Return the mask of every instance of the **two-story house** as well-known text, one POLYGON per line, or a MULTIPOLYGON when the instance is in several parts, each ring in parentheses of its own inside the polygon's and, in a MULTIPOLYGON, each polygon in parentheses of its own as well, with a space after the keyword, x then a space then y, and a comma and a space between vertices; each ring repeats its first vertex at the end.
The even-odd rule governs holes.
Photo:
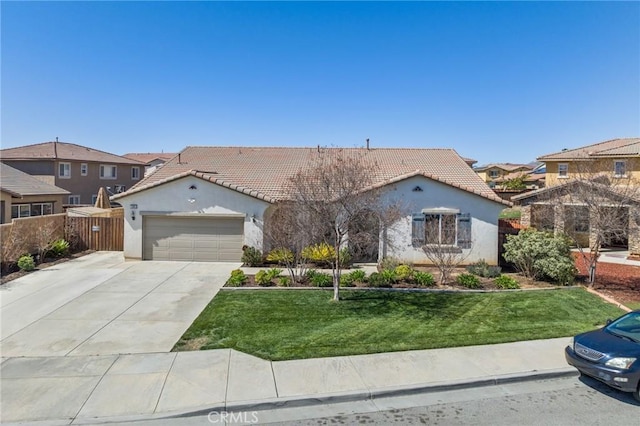
POLYGON ((0 150, 0 161, 18 170, 37 177, 41 180, 69 191, 65 204, 76 205, 85 205, 94 204, 100 187, 104 187, 113 193, 123 192, 143 178, 145 163, 76 144, 56 141, 5 149, 0 150))
POLYGON ((145 164, 145 168, 144 177, 152 173, 159 168, 166 162, 178 154, 174 153, 166 153, 162 152, 160 153, 128 153, 123 155, 123 157, 138 161, 139 161, 145 164))
POLYGON ((514 176, 518 173, 529 173, 533 168, 532 166, 524 164, 502 163, 493 163, 483 166, 477 167, 474 169, 479 176, 492 188, 496 187, 499 180, 508 175, 514 176))
POLYGON ((513 197, 512 201, 521 206, 521 221, 523 225, 570 235, 583 247, 593 247, 598 236, 603 230, 613 235, 606 239, 607 245, 620 246, 627 249, 633 254, 640 254, 640 138, 620 138, 541 156, 537 159, 546 164, 546 188, 513 197))

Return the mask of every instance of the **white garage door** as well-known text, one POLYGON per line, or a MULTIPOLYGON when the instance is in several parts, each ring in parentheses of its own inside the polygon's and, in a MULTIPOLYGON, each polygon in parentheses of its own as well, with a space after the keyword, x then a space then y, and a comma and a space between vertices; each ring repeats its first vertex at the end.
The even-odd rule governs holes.
POLYGON ((200 261, 240 261, 242 255, 244 218, 230 218, 168 217, 144 217, 143 236, 144 240, 143 255, 145 260, 200 261))

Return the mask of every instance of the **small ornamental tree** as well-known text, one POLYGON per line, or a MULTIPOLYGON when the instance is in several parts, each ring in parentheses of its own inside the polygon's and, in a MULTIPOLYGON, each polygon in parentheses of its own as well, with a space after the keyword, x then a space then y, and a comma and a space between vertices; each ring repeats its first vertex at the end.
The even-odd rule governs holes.
POLYGON ((504 245, 505 252, 503 256, 505 260, 512 263, 526 278, 533 279, 543 279, 565 285, 570 284, 574 279, 576 271, 568 240, 564 237, 545 232, 541 232, 531 228, 521 231, 516 235, 507 235, 507 241, 504 245))

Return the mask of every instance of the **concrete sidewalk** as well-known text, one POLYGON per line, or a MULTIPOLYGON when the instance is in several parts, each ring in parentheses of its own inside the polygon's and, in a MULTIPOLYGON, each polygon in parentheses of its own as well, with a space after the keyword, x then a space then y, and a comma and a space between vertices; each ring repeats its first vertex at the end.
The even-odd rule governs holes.
POLYGON ((563 349, 570 342, 568 338, 491 345, 275 362, 270 362, 230 349, 191 352, 88 356, 4 358, 0 366, 2 423, 43 421, 49 424, 76 424, 100 421, 120 421, 164 417, 179 414, 227 410, 245 411, 333 402, 363 400, 381 397, 494 384, 578 374, 565 363, 563 349))

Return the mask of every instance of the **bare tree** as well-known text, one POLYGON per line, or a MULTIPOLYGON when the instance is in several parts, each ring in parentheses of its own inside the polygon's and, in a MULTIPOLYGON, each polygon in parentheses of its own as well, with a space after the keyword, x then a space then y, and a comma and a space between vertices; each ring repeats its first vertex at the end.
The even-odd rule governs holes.
MULTIPOLYGON (((628 243, 630 223, 640 224, 640 183, 624 170, 603 171, 600 161, 589 161, 576 162, 570 177, 571 181, 563 186, 556 192, 549 192, 549 202, 554 208, 557 222, 561 223, 563 229, 559 229, 556 222, 556 232, 561 232, 571 239, 587 269, 589 286, 593 286, 596 281, 597 264, 603 247, 628 243)), ((629 163, 635 161, 631 159, 625 164, 631 170, 629 163)))
POLYGON ((384 204, 380 187, 376 185, 374 174, 377 169, 376 164, 367 158, 367 151, 353 150, 345 150, 334 148, 323 150, 318 154, 315 164, 308 168, 299 171, 289 182, 289 197, 297 211, 296 215, 304 225, 303 232, 316 242, 326 243, 334 248, 335 257, 331 261, 334 294, 332 299, 339 300, 339 284, 343 262, 341 258, 341 248, 351 245, 357 247, 370 246, 372 239, 384 238, 384 232, 379 231, 399 220, 402 211, 396 203, 384 204), (362 219, 365 215, 369 221, 375 221, 380 225, 372 229, 362 226, 362 219))
POLYGON ((471 245, 472 241, 470 233, 470 217, 457 214, 425 214, 424 219, 424 242, 422 249, 426 256, 437 268, 440 274, 439 281, 441 285, 448 284, 453 270, 469 255, 470 251, 462 249, 471 249, 471 245))

